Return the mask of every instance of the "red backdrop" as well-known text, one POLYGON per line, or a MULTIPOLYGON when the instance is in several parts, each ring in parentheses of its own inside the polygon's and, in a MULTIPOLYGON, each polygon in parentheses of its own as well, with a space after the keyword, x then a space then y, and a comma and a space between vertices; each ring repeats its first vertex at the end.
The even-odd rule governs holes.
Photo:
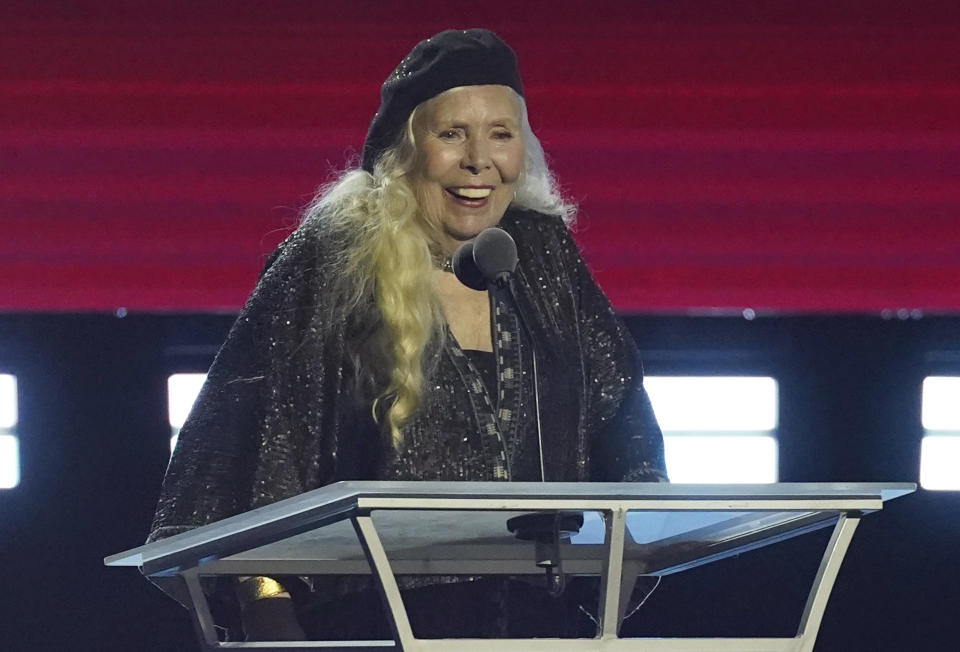
POLYGON ((232 310, 242 304, 265 254, 287 233, 316 187, 357 151, 378 101, 378 85, 416 41, 445 27, 488 26, 506 38, 519 54, 532 120, 568 193, 583 209, 576 236, 604 288, 619 309, 633 312, 743 309, 789 312, 871 312, 900 308, 960 312, 960 14, 952 2, 612 2, 245 2, 7 2, 0 13, 0 310, 232 310))

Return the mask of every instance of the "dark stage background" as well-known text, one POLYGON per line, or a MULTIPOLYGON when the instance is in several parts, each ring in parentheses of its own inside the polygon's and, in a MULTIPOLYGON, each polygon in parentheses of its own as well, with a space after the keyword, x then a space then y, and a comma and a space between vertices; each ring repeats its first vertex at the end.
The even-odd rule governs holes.
MULTIPOLYGON (((12 590, 0 594, 0 650, 181 651, 195 649, 186 612, 131 570, 102 568, 102 557, 140 544, 145 537, 168 455, 170 434, 165 399, 168 373, 204 370, 231 323, 231 316, 185 315, 162 316, 38 315, 0 317, 0 371, 16 372, 20 384, 22 480, 17 489, 0 492, 0 576, 12 590)), ((785 481, 917 481, 920 438, 920 384, 925 374, 960 371, 960 318, 888 319, 861 316, 756 318, 635 316, 627 319, 645 354, 647 373, 755 373, 774 376, 780 384, 780 480, 785 481)), ((827 610, 818 648, 820 652, 950 652, 956 643, 958 590, 957 543, 960 539, 960 494, 921 490, 862 521, 827 610)), ((641 632, 793 634, 825 539, 812 535, 701 570, 669 577, 636 618, 641 632)))
MULTIPOLYGON (((300 208, 359 148, 382 80, 416 40, 447 27, 487 26, 501 33, 520 55, 532 121, 568 193, 582 208, 576 236, 598 278, 639 339, 650 373, 764 373, 779 381, 781 481, 917 481, 920 443, 920 385, 926 374, 960 374, 960 8, 953 2, 540 1, 485 5, 472 2, 34 2, 10 0, 0 8, 0 372, 18 376, 22 483, 0 495, 0 650, 190 650, 195 644, 184 612, 132 572, 102 569, 102 556, 139 544, 146 534, 169 449, 165 392, 168 373, 205 369, 268 253, 296 223, 300 208)), ((820 652, 951 651, 960 635, 959 493, 921 491, 864 520, 841 573, 817 647, 820 652)), ((820 549, 800 540, 664 582, 634 624, 638 632, 711 634, 791 632, 820 549)))

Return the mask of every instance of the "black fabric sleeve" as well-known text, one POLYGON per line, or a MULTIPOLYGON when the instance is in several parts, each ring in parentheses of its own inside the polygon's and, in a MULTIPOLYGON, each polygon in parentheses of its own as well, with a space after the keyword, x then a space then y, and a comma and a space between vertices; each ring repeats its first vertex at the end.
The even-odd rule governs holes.
POLYGON ((598 481, 667 481, 662 434, 643 384, 643 367, 636 344, 589 271, 566 227, 561 227, 561 250, 571 252, 570 269, 577 307, 582 355, 584 359, 585 389, 589 417, 588 432, 592 433, 590 479, 598 481))
POLYGON ((305 352, 320 349, 305 341, 325 327, 317 321, 324 311, 317 309, 319 263, 314 234, 302 229, 287 239, 268 261, 255 288, 235 322, 208 372, 208 377, 180 434, 166 473, 149 541, 168 536, 304 492, 310 475, 318 483, 317 439, 323 429, 319 419, 309 419, 325 413, 320 403, 328 388, 324 386, 323 360, 305 352), (312 394, 317 405, 290 407, 292 397, 280 398, 291 384, 301 383, 296 393, 312 394))

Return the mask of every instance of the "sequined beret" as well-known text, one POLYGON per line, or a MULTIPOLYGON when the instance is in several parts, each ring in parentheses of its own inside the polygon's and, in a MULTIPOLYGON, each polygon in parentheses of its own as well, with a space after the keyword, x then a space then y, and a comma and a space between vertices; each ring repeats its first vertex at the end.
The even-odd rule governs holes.
POLYGON ((513 50, 494 33, 484 29, 447 30, 418 43, 381 86, 381 104, 370 125, 364 144, 362 156, 362 168, 371 173, 377 159, 385 149, 392 145, 415 107, 421 103, 451 88, 476 85, 506 85, 523 96, 522 84, 513 50))

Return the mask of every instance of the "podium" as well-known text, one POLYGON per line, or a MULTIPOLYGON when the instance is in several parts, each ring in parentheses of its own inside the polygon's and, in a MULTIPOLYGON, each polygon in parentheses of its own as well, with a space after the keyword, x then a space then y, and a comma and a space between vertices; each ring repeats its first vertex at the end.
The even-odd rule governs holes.
POLYGON ((370 482, 341 482, 106 558, 106 566, 133 566, 190 610, 203 651, 234 649, 281 650, 401 650, 405 652, 478 652, 482 650, 565 652, 812 652, 825 608, 844 556, 861 517, 882 508, 885 501, 914 492, 915 484, 853 484, 683 485, 648 483, 370 482), (620 638, 620 625, 637 577, 670 575, 822 528, 833 528, 794 638, 620 638), (598 635, 588 639, 421 639, 414 636, 404 605, 396 575, 503 575, 543 577, 545 583, 567 576, 591 575, 600 577, 598 635), (388 609, 395 640, 375 641, 219 642, 204 588, 214 576, 308 576, 374 575, 388 609), (506 524, 517 516, 548 523, 547 531, 519 537, 506 524), (549 525, 572 517, 583 526, 550 529, 549 525))

